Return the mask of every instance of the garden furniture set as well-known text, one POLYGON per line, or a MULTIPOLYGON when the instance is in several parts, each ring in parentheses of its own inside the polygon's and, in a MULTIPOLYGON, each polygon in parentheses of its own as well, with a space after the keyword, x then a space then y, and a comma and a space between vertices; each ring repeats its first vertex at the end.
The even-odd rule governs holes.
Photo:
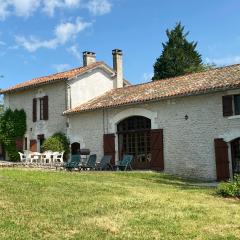
POLYGON ((19 152, 20 157, 20 161, 25 165, 41 165, 60 166, 64 164, 64 162, 63 158, 64 152, 57 152, 47 151, 43 153, 35 152, 30 152, 26 151, 23 153, 19 152))
POLYGON ((129 169, 130 170, 132 170, 131 164, 133 159, 133 155, 124 155, 122 160, 116 163, 118 164, 112 166, 111 162, 112 156, 108 155, 103 156, 99 162, 97 162, 97 156, 98 155, 94 154, 92 156, 91 154, 87 160, 81 158, 81 155, 72 155, 70 161, 69 161, 63 165, 62 169, 65 169, 70 171, 77 170, 104 170, 121 170, 125 171, 129 169))
POLYGON ((43 153, 35 152, 25 152, 23 153, 19 152, 21 162, 25 165, 49 166, 57 168, 71 171, 76 170, 101 170, 99 171, 106 170, 120 170, 124 171, 128 170, 132 170, 131 164, 133 159, 133 155, 124 155, 121 161, 118 161, 115 166, 111 164, 112 156, 110 155, 104 155, 98 163, 97 160, 97 155, 93 154, 88 157, 79 154, 71 155, 69 162, 64 162, 63 156, 65 152, 57 152, 47 151, 43 153))

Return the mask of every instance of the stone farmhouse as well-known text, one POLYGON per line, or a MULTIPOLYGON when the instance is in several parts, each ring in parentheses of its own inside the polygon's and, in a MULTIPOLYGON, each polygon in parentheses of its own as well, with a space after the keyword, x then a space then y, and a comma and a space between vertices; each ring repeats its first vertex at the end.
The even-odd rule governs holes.
POLYGON ((240 172, 240 65, 234 65, 159 81, 136 85, 132 85, 123 78, 122 50, 114 49, 113 54, 113 68, 102 62, 97 62, 95 54, 91 52, 83 52, 83 66, 68 71, 34 79, 17 85, 1 91, 5 100, 5 108, 19 109, 24 108, 27 114, 27 131, 19 150, 39 151, 44 140, 56 132, 63 132, 69 137, 73 155, 78 149, 87 148, 100 157, 105 154, 110 154, 113 158, 113 163, 119 160, 125 153, 134 155, 133 168, 159 170, 178 175, 208 180, 225 180, 240 172))

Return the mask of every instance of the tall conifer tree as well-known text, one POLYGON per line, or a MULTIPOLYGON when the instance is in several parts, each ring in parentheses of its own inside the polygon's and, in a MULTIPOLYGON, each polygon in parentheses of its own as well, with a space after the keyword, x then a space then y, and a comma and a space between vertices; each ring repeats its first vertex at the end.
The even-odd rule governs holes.
POLYGON ((177 23, 174 29, 165 31, 168 38, 167 42, 162 44, 163 46, 163 50, 161 55, 156 61, 154 65, 154 73, 153 80, 159 80, 167 78, 179 76, 184 74, 189 73, 200 71, 204 69, 204 66, 202 62, 201 55, 196 51, 197 43, 195 42, 190 42, 186 39, 189 33, 190 32, 184 33, 184 26, 181 25, 181 23, 177 23))

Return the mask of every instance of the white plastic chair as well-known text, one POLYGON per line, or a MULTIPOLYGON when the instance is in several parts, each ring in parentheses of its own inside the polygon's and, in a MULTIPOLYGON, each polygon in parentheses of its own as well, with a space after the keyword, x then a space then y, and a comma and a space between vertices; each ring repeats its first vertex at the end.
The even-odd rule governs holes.
POLYGON ((53 162, 56 163, 63 163, 63 158, 64 152, 59 152, 61 153, 57 152, 54 152, 53 155, 53 162))
POLYGON ((30 155, 30 161, 31 163, 35 163, 38 164, 40 162, 41 158, 41 153, 36 152, 32 152, 30 155))
POLYGON ((28 158, 27 160, 27 155, 20 152, 18 152, 20 156, 20 161, 23 163, 27 164, 28 158))
POLYGON ((63 158, 64 152, 59 152, 61 153, 57 152, 54 152, 53 159, 54 164, 56 168, 56 171, 59 166, 59 168, 63 167, 64 163, 63 158))
POLYGON ((43 164, 52 164, 52 158, 53 152, 51 151, 47 151, 43 153, 42 156, 42 160, 43 164))

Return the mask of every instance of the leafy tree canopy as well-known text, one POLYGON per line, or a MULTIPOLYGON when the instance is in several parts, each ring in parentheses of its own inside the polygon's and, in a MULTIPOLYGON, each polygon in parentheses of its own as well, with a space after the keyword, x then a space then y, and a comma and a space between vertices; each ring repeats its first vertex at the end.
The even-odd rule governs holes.
POLYGON ((168 38, 167 42, 162 44, 163 46, 163 50, 161 55, 156 61, 154 65, 154 73, 153 80, 159 80, 172 77, 183 75, 189 73, 196 72, 206 69, 202 62, 201 55, 196 51, 197 43, 195 42, 190 42, 186 39, 189 33, 190 32, 184 33, 184 26, 181 25, 181 23, 177 23, 174 29, 165 31, 168 38))

